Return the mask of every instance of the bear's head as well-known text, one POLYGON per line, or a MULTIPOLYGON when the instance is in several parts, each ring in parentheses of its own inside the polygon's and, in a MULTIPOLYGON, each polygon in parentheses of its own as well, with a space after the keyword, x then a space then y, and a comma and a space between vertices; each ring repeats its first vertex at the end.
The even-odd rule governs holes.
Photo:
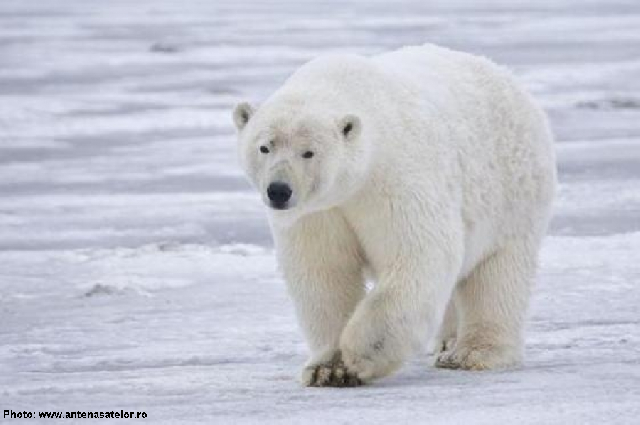
POLYGON ((241 103, 236 106, 233 116, 238 132, 238 149, 240 162, 251 182, 261 194, 263 202, 269 207, 274 217, 298 218, 303 215, 338 206, 360 187, 365 178, 369 154, 363 139, 362 123, 359 117, 351 113, 343 113, 299 99, 297 101, 271 100, 257 110, 247 103, 241 103))

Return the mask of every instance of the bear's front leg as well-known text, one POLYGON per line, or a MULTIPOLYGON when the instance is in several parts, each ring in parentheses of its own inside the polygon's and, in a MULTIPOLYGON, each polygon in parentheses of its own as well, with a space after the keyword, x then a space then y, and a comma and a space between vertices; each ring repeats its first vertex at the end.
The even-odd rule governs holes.
POLYGON ((274 227, 274 231, 279 263, 295 306, 297 317, 311 351, 311 356, 304 366, 300 377, 303 384, 307 386, 354 386, 360 383, 354 375, 346 370, 342 362, 338 348, 340 335, 356 307, 365 295, 365 289, 361 258, 355 237, 340 215, 329 211, 315 214, 302 218, 293 227, 282 229, 274 227))
POLYGON ((381 276, 375 287, 360 304, 341 335, 339 347, 342 361, 347 370, 365 382, 388 375, 397 370, 410 355, 435 333, 442 317, 455 282, 455 271, 459 263, 455 256, 447 256, 442 249, 434 248, 423 256, 420 251, 413 251, 412 255, 403 255, 381 276))
POLYGON ((297 315, 312 354, 301 372, 301 382, 307 386, 353 386, 360 383, 355 376, 344 368, 338 350, 339 338, 348 320, 358 303, 364 296, 364 282, 360 273, 349 273, 347 268, 326 268, 318 269, 316 265, 299 262, 305 269, 304 273, 297 274, 296 279, 293 272, 286 273, 290 293, 294 301, 297 315))

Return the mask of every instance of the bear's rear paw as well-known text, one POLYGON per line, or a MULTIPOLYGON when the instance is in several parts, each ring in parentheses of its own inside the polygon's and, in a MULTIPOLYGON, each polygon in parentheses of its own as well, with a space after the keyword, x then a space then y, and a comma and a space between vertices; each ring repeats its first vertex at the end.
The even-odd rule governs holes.
POLYGON ((312 387, 355 387, 364 384, 353 371, 348 370, 341 358, 341 354, 338 350, 330 361, 325 363, 320 364, 304 369, 307 376, 305 380, 306 385, 312 387))
POLYGON ((436 361, 435 366, 440 368, 470 370, 477 371, 485 370, 504 369, 516 366, 520 361, 520 356, 518 351, 508 347, 495 345, 487 345, 472 347, 460 343, 451 349, 443 352, 438 355, 436 361))

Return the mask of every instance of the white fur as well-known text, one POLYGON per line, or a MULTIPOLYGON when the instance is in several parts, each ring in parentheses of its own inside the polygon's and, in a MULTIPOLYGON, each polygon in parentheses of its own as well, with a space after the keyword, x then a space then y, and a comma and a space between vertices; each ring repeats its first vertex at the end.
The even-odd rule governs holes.
POLYGON ((483 58, 430 45, 403 49, 369 58, 352 55, 335 55, 319 58, 304 65, 256 111, 244 103, 235 111, 241 163, 258 190, 264 194, 269 183, 276 179, 289 183, 293 189, 292 208, 285 211, 270 210, 269 216, 281 266, 312 354, 303 372, 303 382, 313 384, 315 368, 330 361, 338 351, 346 368, 364 382, 393 373, 423 341, 437 335, 448 304, 450 312, 439 336, 447 343, 436 364, 443 367, 474 369, 509 367, 521 361, 524 324, 540 243, 546 229, 556 185, 555 158, 545 115, 505 70, 483 58), (372 291, 365 292, 365 275, 375 281, 372 291), (343 135, 344 122, 354 122, 352 134, 343 135), (312 160, 300 157, 306 149, 316 152, 312 160), (268 155, 258 152, 262 144, 271 146, 268 155))

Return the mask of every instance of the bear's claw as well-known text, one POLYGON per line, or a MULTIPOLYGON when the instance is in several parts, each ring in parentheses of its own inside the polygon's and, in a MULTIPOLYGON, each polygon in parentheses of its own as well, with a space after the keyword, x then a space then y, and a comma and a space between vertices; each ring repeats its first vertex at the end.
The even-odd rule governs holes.
POLYGON ((311 387, 354 387, 362 385, 362 382, 355 373, 349 371, 342 361, 340 352, 337 352, 334 356, 331 361, 316 366, 312 374, 311 379, 308 385, 311 387))

